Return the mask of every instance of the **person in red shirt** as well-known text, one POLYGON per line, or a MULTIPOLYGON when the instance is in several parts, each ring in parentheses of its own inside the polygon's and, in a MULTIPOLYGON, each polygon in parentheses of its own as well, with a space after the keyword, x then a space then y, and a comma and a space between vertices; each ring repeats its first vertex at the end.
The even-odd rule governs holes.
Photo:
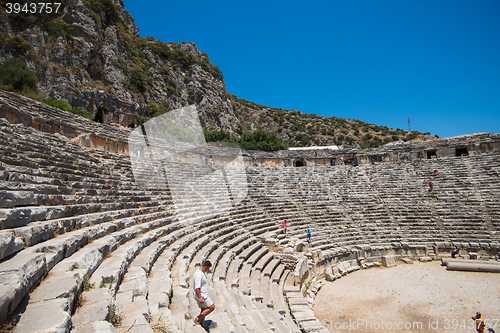
POLYGON ((286 235, 287 229, 287 224, 286 219, 281 226, 284 230, 284 234, 286 235))

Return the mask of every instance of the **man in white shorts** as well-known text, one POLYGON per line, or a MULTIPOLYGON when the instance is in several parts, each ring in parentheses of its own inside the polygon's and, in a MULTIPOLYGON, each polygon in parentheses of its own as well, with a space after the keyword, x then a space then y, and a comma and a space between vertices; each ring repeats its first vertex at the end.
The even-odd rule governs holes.
POLYGON ((209 314, 215 310, 215 306, 211 299, 209 298, 208 293, 208 286, 207 279, 205 273, 209 270, 212 265, 210 261, 206 260, 195 272, 193 276, 193 295, 197 303, 201 310, 199 316, 194 319, 195 324, 199 324, 209 333, 209 328, 204 326, 205 322, 205 317, 209 314))

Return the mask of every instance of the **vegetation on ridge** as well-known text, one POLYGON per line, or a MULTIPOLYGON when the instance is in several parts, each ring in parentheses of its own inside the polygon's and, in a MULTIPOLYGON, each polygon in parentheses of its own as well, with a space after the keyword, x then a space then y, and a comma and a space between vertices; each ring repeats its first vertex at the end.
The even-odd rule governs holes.
POLYGON ((288 144, 280 138, 273 132, 267 132, 261 129, 259 129, 252 132, 243 134, 240 138, 230 138, 229 134, 223 130, 215 131, 210 131, 204 130, 205 138, 207 142, 231 142, 237 144, 241 149, 272 151, 288 149, 288 144))

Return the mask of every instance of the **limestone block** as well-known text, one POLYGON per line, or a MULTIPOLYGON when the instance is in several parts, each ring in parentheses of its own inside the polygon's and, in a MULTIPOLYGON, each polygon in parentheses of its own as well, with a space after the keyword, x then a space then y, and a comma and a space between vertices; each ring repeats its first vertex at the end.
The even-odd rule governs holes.
POLYGON ((9 307, 9 311, 13 311, 17 307, 24 296, 31 288, 43 275, 47 269, 44 254, 40 254, 26 253, 23 251, 10 259, 0 264, 0 285, 4 285, 3 291, 3 295, 0 299, 0 313, 3 313, 6 306, 9 307))
POLYGON ((290 311, 294 313, 295 312, 303 312, 311 310, 312 309, 308 306, 310 305, 290 305, 290 311))
POLYGON ((198 325, 196 326, 190 326, 186 329, 186 333, 206 333, 204 329, 200 326, 198 325))
POLYGON ((18 237, 16 237, 13 231, 2 230, 0 233, 0 260, 2 260, 8 256, 14 253, 21 251, 25 245, 22 239, 18 237))
POLYGON ((82 279, 77 272, 76 274, 71 275, 52 277, 49 279, 45 279, 31 294, 30 292, 29 304, 41 302, 45 302, 50 300, 63 298, 67 300, 71 308, 80 289, 82 283, 82 279))
POLYGON ((16 327, 16 332, 21 333, 44 332, 64 333, 69 332, 71 325, 71 318, 68 312, 70 309, 67 299, 61 298, 38 303, 34 303, 27 307, 25 312, 21 312, 19 321, 16 327))
POLYGON ((118 333, 118 329, 114 328, 112 324, 107 321, 100 320, 102 321, 95 321, 92 326, 93 326, 93 332, 96 333, 118 333))
MULTIPOLYGON (((8 285, 0 284, 0 319, 1 321, 5 320, 6 316, 9 311, 9 306, 16 293, 15 289, 10 285, 8 285)), ((0 277, 4 278, 4 276, 0 275, 0 277)))
POLYGON ((385 255, 387 256, 382 256, 382 265, 386 267, 391 267, 396 265, 395 260, 395 256, 393 255, 385 255))
POLYGON ((309 321, 303 321, 298 323, 298 325, 305 333, 313 332, 317 333, 320 328, 322 327, 319 321, 317 320, 311 320, 309 321))
POLYGON ((302 297, 298 297, 288 298, 288 301, 289 305, 308 305, 307 299, 301 296, 302 297))
POLYGON ((300 288, 297 286, 285 285, 283 289, 285 294, 288 294, 290 292, 299 292, 300 294, 300 288))
POLYGON ((87 230, 88 241, 90 242, 105 236, 106 234, 114 232, 116 229, 116 225, 112 223, 109 222, 103 223, 93 226, 85 230, 87 230))
POLYGON ((87 246, 84 252, 79 251, 71 257, 69 262, 73 262, 77 268, 81 269, 85 269, 90 276, 101 263, 103 259, 103 256, 96 243, 94 243, 87 246))
POLYGON ((132 290, 135 297, 140 295, 145 296, 148 294, 148 283, 145 271, 140 267, 131 267, 127 272, 124 279, 119 288, 122 291, 132 290))
POLYGON ((487 243, 481 243, 479 244, 481 248, 481 249, 488 250, 490 249, 490 245, 487 243))
POLYGON ((298 312, 292 312, 292 314, 297 322, 307 321, 316 320, 316 319, 312 310, 309 309, 309 310, 298 312))
POLYGON ((88 328, 96 321, 104 321, 108 318, 109 314, 109 309, 110 301, 106 300, 101 301, 88 304, 86 302, 83 307, 78 308, 76 313, 72 316, 72 321, 74 329, 73 332, 83 332, 88 331, 88 328))
POLYGON ((346 271, 348 272, 346 273, 351 273, 360 269, 360 267, 356 265, 354 266, 349 267, 346 271))
POLYGON ((331 267, 328 267, 325 271, 326 279, 331 282, 335 280, 336 279, 333 273, 333 271, 331 267))
POLYGON ((58 237, 57 236, 58 240, 63 242, 65 249, 65 256, 68 257, 75 253, 77 249, 87 244, 87 236, 86 232, 78 230, 78 231, 66 235, 62 235, 58 237))

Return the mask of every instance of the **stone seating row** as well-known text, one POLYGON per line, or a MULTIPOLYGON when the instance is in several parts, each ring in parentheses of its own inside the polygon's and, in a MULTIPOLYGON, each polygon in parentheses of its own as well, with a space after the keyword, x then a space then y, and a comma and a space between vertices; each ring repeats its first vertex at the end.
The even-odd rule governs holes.
MULTIPOLYGON (((414 214, 419 217, 425 220, 429 220, 429 221, 437 217, 430 211, 432 209, 428 209, 429 205, 433 203, 428 199, 427 198, 428 203, 424 203, 420 209, 414 209, 414 214)), ((415 195, 411 194, 407 196, 411 199, 407 201, 406 200, 404 204, 399 203, 400 208, 398 209, 394 207, 395 202, 389 202, 392 204, 388 207, 389 211, 393 210, 398 214, 394 214, 394 219, 398 220, 399 223, 399 224, 404 223, 405 223, 404 220, 399 220, 398 219, 399 212, 403 210, 403 209, 407 210, 408 208, 407 204, 410 203, 408 202, 413 203, 413 206, 417 206, 414 202, 414 196, 415 195)), ((366 216, 362 216, 361 220, 375 220, 380 219, 380 216, 373 215, 371 210, 368 211, 371 213, 366 216)), ((385 189, 387 193, 387 199, 385 200, 391 200, 390 198, 392 197, 389 191, 389 190, 393 191, 393 188, 388 186, 384 187, 385 186, 380 186, 381 189, 385 189)), ((461 223, 461 219, 465 218, 469 218, 471 221, 471 215, 469 212, 469 216, 464 216, 463 214, 459 216, 458 215, 459 219, 455 219, 455 222, 461 223)), ((254 177, 259 172, 258 170, 252 170, 254 177)), ((298 171, 290 171, 286 170, 288 171, 284 171, 284 173, 290 173, 295 172, 297 175, 298 171)), ((359 206, 361 202, 357 201, 353 206, 354 207, 359 206)), ((269 170, 267 169, 264 169, 260 170, 261 173, 265 173, 269 170)), ((411 224, 414 223, 414 220, 410 219, 407 222, 411 224)), ((280 177, 276 177, 276 182, 278 182, 280 177)), ((495 229, 498 227, 496 226, 489 226, 495 229)), ((483 237, 488 233, 484 233, 486 234, 482 236, 477 236, 479 237, 483 237)), ((431 241, 436 240, 440 239, 439 238, 437 239, 431 239, 431 241)), ((297 187, 298 189, 302 186, 298 185, 297 187)), ((263 178, 267 178, 264 176, 260 177, 263 178)), ((426 177, 429 177, 427 173, 426 177)), ((300 191, 296 192, 300 194, 300 191)), ((421 194, 424 191, 420 191, 421 194)), ((398 198, 399 202, 400 198, 398 198)), ((433 226, 436 227, 436 225, 433 226)), ((273 171, 275 170, 270 170, 273 171)), ((308 184, 303 184, 306 185, 308 184)), ((439 218, 439 213, 438 216, 439 218)))
MULTIPOLYGON (((103 270, 106 272, 114 272, 114 274, 107 275, 105 272, 102 276, 106 276, 108 280, 112 275, 110 289, 115 292, 121 279, 121 276, 127 268, 127 262, 131 261, 143 247, 147 245, 153 240, 166 233, 168 233, 171 238, 180 233, 189 233, 193 228, 185 226, 190 224, 189 220, 183 219, 178 214, 177 218, 181 218, 182 222, 177 223, 177 226, 169 226, 161 227, 165 222, 159 221, 155 221, 148 223, 144 223, 136 227, 132 227, 132 232, 128 231, 127 235, 132 235, 136 240, 121 246, 117 251, 112 253, 117 253, 115 258, 116 264, 111 263, 100 267, 99 265, 102 260, 93 258, 92 260, 98 262, 97 266, 99 266, 98 271, 103 270), (143 229, 148 230, 148 227, 156 228, 146 233, 147 237, 142 236, 143 229), (120 251, 127 255, 120 257, 120 251), (161 228, 156 230, 159 226, 161 228)), ((22 319, 16 327, 21 330, 25 327, 28 327, 30 322, 30 312, 28 311, 20 318, 22 319)), ((85 256, 85 252, 92 251, 92 245, 99 243, 95 241, 90 245, 77 252, 81 256, 85 256)), ((109 241, 104 241, 106 237, 112 239, 122 232, 115 232, 107 236, 103 238, 104 244, 109 244, 109 241)), ((39 287, 33 292, 35 293, 43 286, 50 285, 50 279, 45 279, 39 287)), ((96 283, 95 279, 99 280, 98 277, 91 276, 90 283, 96 283)), ((205 218, 201 217, 192 221, 195 222, 205 218)), ((61 263, 54 268, 56 272, 61 263)), ((93 272, 88 271, 89 275, 93 272)), ((83 278, 80 275, 80 280, 83 278)), ((128 241, 132 238, 129 237, 128 241)))
POLYGON ((100 172, 109 173, 108 177, 114 179, 122 179, 124 174, 120 172, 129 170, 130 162, 126 160, 124 156, 110 153, 106 154, 93 149, 86 149, 70 142, 65 137, 37 131, 32 128, 26 127, 20 124, 16 125, 11 125, 3 119, 0 123, 0 130, 3 134, 0 140, 0 148, 3 152, 2 157, 7 162, 12 164, 35 169, 41 168, 43 170, 59 170, 68 174, 81 175, 85 174, 92 175, 100 172), (52 156, 48 160, 47 156, 52 156), (108 157, 103 160, 103 156, 108 157))

